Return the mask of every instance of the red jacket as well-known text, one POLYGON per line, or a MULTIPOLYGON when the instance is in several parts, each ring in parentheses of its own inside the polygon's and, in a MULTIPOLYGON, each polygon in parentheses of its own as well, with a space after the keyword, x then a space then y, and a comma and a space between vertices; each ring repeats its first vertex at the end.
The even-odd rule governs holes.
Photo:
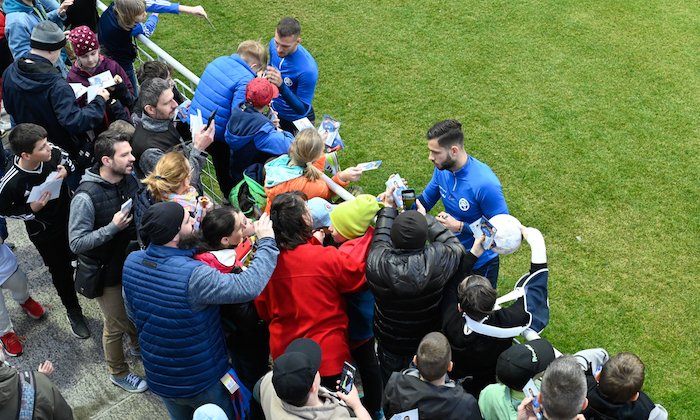
POLYGON ((348 319, 343 294, 359 292, 365 288, 365 265, 333 247, 322 247, 315 238, 291 250, 281 250, 275 270, 265 290, 255 301, 256 308, 261 319, 269 321, 270 339, 270 352, 274 360, 283 353, 290 342, 297 338, 304 337, 312 339, 318 343, 322 350, 322 359, 319 371, 321 376, 333 376, 341 373, 343 362, 351 360, 348 345, 348 319))

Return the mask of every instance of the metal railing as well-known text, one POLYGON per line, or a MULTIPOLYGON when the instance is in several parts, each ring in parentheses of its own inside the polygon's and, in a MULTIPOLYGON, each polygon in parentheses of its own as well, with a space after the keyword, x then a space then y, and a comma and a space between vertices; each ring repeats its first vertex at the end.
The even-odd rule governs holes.
MULTIPOLYGON (((175 77, 175 74, 171 75, 179 91, 188 99, 192 98, 200 79, 198 76, 164 50, 154 42, 144 35, 137 36, 137 59, 141 65, 147 61, 161 61, 172 67, 178 74, 182 76, 185 80, 175 77)), ((216 178, 213 165, 209 157, 207 163, 202 169, 201 181, 205 194, 218 203, 222 202, 223 198, 220 192, 216 178)), ((96 0, 97 7, 102 13, 109 7, 100 1, 100 0, 96 0)))

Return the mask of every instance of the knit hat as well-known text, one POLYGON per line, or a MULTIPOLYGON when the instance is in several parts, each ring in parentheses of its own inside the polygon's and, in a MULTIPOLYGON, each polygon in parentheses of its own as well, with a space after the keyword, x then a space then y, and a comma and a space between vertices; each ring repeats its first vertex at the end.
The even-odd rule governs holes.
POLYGON ((284 353, 273 362, 272 377, 272 383, 276 393, 280 399, 290 404, 299 406, 303 404, 312 386, 321 363, 321 347, 314 341, 307 338, 298 338, 290 343, 284 353))
POLYGON ((513 346, 501 353, 497 361, 496 370, 496 375, 499 381, 514 390, 522 390, 529 380, 539 373, 545 370, 548 366, 555 358, 555 354, 551 343, 544 339, 536 339, 513 346))
POLYGON ((318 197, 314 197, 307 201, 307 206, 311 212, 312 216, 312 229, 319 229, 327 227, 331 225, 331 219, 329 215, 335 206, 331 204, 325 199, 318 197))
POLYGON ((279 91, 277 87, 264 78, 253 78, 248 84, 246 88, 246 101, 252 104, 253 107, 260 108, 268 105, 275 98, 279 97, 279 91))
POLYGON ((176 202, 159 202, 149 207, 144 214, 142 221, 141 232, 142 236, 155 245, 163 245, 173 240, 179 232, 185 216, 185 210, 181 205, 176 202))
POLYGON ((30 41, 30 47, 36 49, 50 52, 59 50, 65 46, 66 41, 64 32, 54 23, 50 21, 42 21, 35 26, 31 34, 30 41))
POLYGON ((336 206, 330 214, 330 218, 333 226, 337 233, 347 239, 353 239, 364 235, 378 212, 384 205, 373 196, 368 194, 361 194, 353 200, 346 201, 336 206))
POLYGON ((73 50, 77 56, 82 56, 93 50, 99 49, 100 45, 94 32, 92 32, 88 26, 82 25, 71 30, 68 35, 68 39, 73 46, 73 50))
POLYGON ((400 249, 420 249, 424 247, 428 236, 428 230, 426 218, 422 214, 415 210, 407 210, 397 216, 392 226, 390 235, 395 248, 400 249))

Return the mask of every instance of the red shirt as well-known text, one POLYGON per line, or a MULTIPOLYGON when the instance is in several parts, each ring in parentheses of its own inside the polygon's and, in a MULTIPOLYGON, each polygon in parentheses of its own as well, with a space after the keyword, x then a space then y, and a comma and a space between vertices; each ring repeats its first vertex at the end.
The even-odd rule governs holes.
POLYGON ((333 247, 323 247, 314 238, 292 250, 281 250, 275 270, 265 290, 254 302, 260 318, 270 322, 270 350, 273 360, 282 354, 290 342, 297 338, 304 337, 312 339, 318 343, 322 350, 322 359, 319 371, 321 376, 333 376, 341 373, 343 362, 351 360, 348 344, 348 319, 342 294, 353 293, 363 290, 366 286, 365 276, 365 264, 352 258, 333 247))

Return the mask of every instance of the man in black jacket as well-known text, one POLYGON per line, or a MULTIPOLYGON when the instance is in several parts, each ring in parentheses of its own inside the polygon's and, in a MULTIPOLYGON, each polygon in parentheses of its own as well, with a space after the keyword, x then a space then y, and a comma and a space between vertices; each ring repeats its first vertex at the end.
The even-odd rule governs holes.
MULTIPOLYGON (((97 261, 104 266, 104 281, 101 295, 96 298, 104 317, 103 346, 111 381, 128 392, 144 392, 148 386, 142 378, 130 372, 129 367, 125 360, 123 348, 123 336, 128 335, 135 353, 139 351, 138 337, 135 327, 127 316, 122 295, 121 278, 127 249, 131 240, 136 240, 136 233, 129 207, 122 210, 122 206, 131 199, 133 204, 139 189, 139 183, 132 173, 134 161, 128 135, 109 130, 100 134, 95 143, 95 157, 100 160, 94 167, 86 171, 71 203, 69 225, 70 248, 74 253, 97 261)), ((78 272, 83 269, 80 258, 78 272)))
POLYGON ((384 382, 388 381, 392 372, 398 372, 408 367, 421 339, 428 333, 440 329, 440 305, 445 284, 459 271, 461 261, 465 254, 464 248, 456 237, 430 215, 426 215, 422 205, 417 201, 419 211, 411 210, 399 214, 395 207, 390 190, 383 194, 385 208, 379 211, 374 236, 367 260, 366 275, 368 283, 376 298, 374 328, 378 343, 378 356, 384 382))
POLYGON ((465 392, 461 386, 457 385, 447 377, 447 372, 452 369, 451 352, 450 345, 446 337, 438 332, 433 332, 426 335, 419 344, 417 352, 413 360, 418 369, 410 368, 400 373, 396 372, 392 374, 385 391, 384 413, 387 417, 416 408, 418 409, 420 420, 458 420, 482 420, 475 398, 465 392))
MULTIPOLYGON (((13 117, 15 123, 31 122, 39 125, 46 129, 50 141, 67 151, 71 157, 80 166, 91 160, 91 156, 85 155, 86 146, 84 139, 84 134, 102 122, 107 102, 110 96, 106 89, 99 89, 95 98, 89 104, 82 108, 77 105, 75 95, 69 84, 54 65, 60 58, 61 50, 66 42, 64 32, 54 23, 47 20, 38 24, 31 33, 31 50, 24 56, 18 59, 8 67, 3 76, 2 95, 7 112, 13 117)), ((79 180, 75 174, 71 186, 76 186, 79 180)), ((78 172, 87 167, 78 168, 78 172)))

